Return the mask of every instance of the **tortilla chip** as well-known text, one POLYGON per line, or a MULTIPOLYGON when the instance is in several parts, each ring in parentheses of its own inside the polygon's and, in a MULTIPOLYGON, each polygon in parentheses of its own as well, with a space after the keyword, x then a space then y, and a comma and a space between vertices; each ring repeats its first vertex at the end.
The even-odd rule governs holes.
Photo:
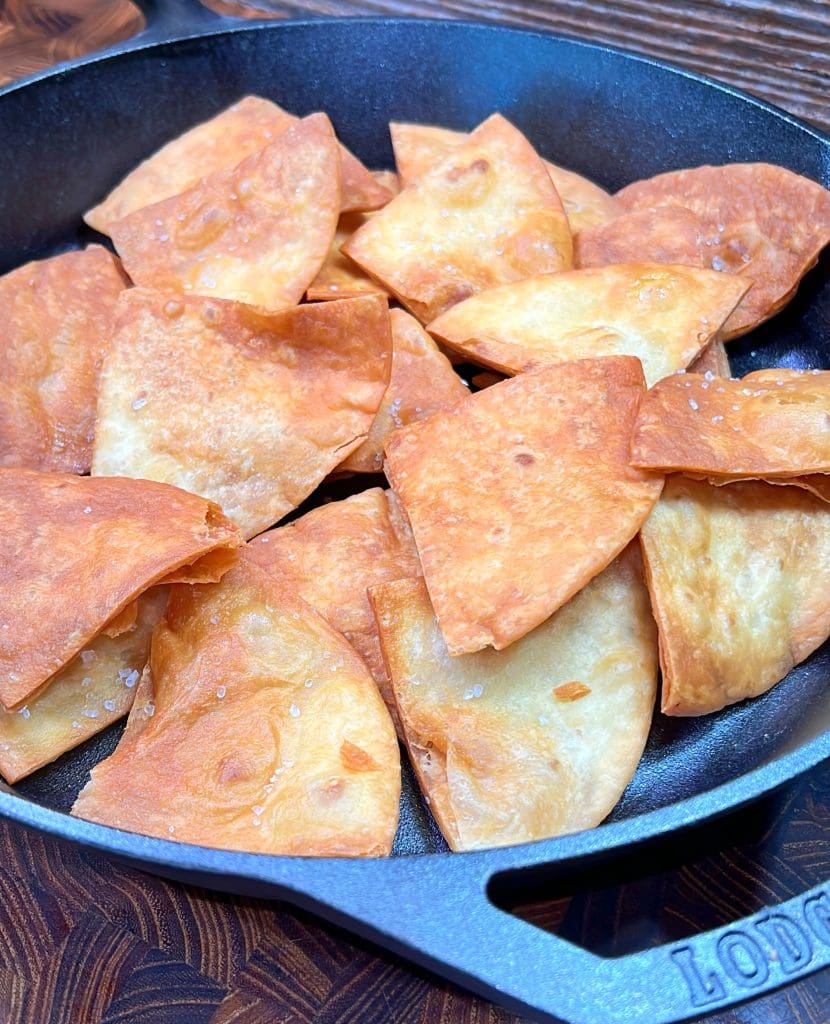
POLYGON ((134 627, 137 621, 138 615, 138 601, 136 600, 121 610, 117 615, 112 618, 102 630, 103 635, 110 638, 115 638, 134 627))
POLYGON ((830 628, 830 506, 798 487, 772 486, 756 480, 719 487, 677 476, 667 478, 664 494, 643 527, 641 537, 652 604, 658 625, 663 683, 662 709, 665 714, 681 716, 702 715, 767 691, 827 638, 830 628))
POLYGON ((469 358, 511 375, 567 361, 606 355, 628 355, 640 358, 648 385, 688 365, 711 340, 747 289, 749 283, 708 270, 653 264, 622 264, 606 267, 539 276, 494 289, 464 301, 427 326, 430 333, 469 358))
POLYGON ((689 372, 704 375, 708 373, 718 377, 731 378, 731 369, 727 352, 724 343, 717 334, 689 366, 689 372))
POLYGON ((503 375, 488 371, 483 371, 474 375, 471 379, 471 384, 478 390, 482 390, 493 385, 501 382, 506 379, 503 375))
POLYGON ((365 440, 388 383, 391 359, 389 316, 385 300, 376 296, 299 307, 273 314, 238 304, 194 296, 182 297, 133 288, 122 297, 111 348, 102 373, 93 472, 97 476, 126 476, 165 481, 215 500, 248 538, 275 523, 305 499, 331 470, 365 440))
POLYGON ((641 468, 687 471, 706 475, 742 478, 798 477, 813 473, 830 474, 830 372, 813 371, 795 377, 787 373, 774 377, 774 371, 764 371, 762 376, 751 374, 741 380, 711 379, 695 374, 675 376, 659 382, 643 399, 631 443, 631 463, 641 468))
POLYGON ((371 172, 372 176, 378 184, 387 189, 390 194, 390 198, 400 193, 402 187, 400 179, 396 172, 387 170, 377 170, 371 172))
POLYGON ((815 263, 821 250, 830 242, 830 193, 818 184, 781 167, 761 163, 703 167, 666 173, 625 187, 616 197, 626 210, 640 210, 669 205, 690 209, 705 225, 705 241, 712 269, 751 277, 753 285, 725 326, 724 341, 743 335, 779 311, 794 294, 802 277, 815 263))
MULTIPOLYGON (((766 479, 763 481, 771 485, 800 487, 826 502, 830 502, 830 475, 812 474, 800 477, 778 478, 766 479)), ((683 473, 684 477, 707 482, 711 486, 725 486, 748 479, 764 479, 727 476, 716 477, 693 473, 683 473)))
POLYGON ((452 850, 469 850, 531 841, 597 826, 615 805, 637 767, 649 731, 656 690, 657 662, 656 634, 636 548, 631 547, 553 616, 504 652, 486 651, 455 658, 448 655, 422 580, 404 580, 373 588, 371 595, 412 762, 436 819, 452 850))
MULTIPOLYGON (((200 124, 168 143, 127 175, 102 203, 87 212, 84 219, 94 229, 108 235, 111 224, 142 208, 172 197, 193 187, 205 176, 229 170, 246 158, 268 146, 299 119, 271 102, 258 96, 247 96, 213 118, 200 124)), ((377 181, 355 157, 341 145, 340 150, 343 184, 342 210, 361 210, 374 209, 387 203, 392 195, 383 182, 377 181)))
POLYGON ((469 391, 446 358, 414 318, 402 310, 392 308, 390 315, 392 334, 392 365, 390 381, 366 441, 338 467, 344 471, 371 473, 382 472, 384 447, 393 430, 425 418, 440 410, 452 408, 469 396, 469 391))
POLYGON ((9 783, 13 783, 82 743, 126 714, 132 705, 137 683, 148 657, 152 632, 165 608, 168 592, 165 587, 154 587, 133 604, 139 612, 133 627, 112 638, 104 631, 90 641, 88 647, 68 663, 30 703, 16 712, 0 711, 0 772, 9 783))
POLYGON ((392 580, 417 576, 421 573, 414 542, 408 532, 401 529, 396 509, 392 509, 383 490, 374 488, 343 500, 329 503, 313 510, 291 523, 261 535, 247 546, 244 557, 262 567, 309 605, 350 642, 366 663, 394 719, 396 711, 380 649, 375 620, 368 601, 367 588, 392 580))
POLYGON ((635 210, 598 225, 583 228, 574 238, 574 267, 585 268, 641 261, 653 263, 710 267, 710 255, 706 245, 706 225, 694 213, 680 206, 662 206, 654 209, 635 210))
POLYGON ((340 165, 335 137, 327 116, 317 113, 288 128, 277 140, 232 168, 207 176, 189 190, 136 211, 110 225, 111 238, 131 278, 137 285, 235 300, 273 310, 297 304, 323 264, 336 229, 340 202, 340 165))
POLYGON ((9 710, 26 702, 139 595, 180 568, 221 549, 225 562, 212 561, 215 580, 235 561, 238 531, 215 504, 172 487, 144 480, 79 477, 16 469, 0 469, 0 517, 3 523, 4 542, 0 549, 0 701, 9 710))
MULTIPOLYGON (((469 134, 429 125, 391 122, 390 132, 400 179, 405 186, 427 171, 456 147, 469 139, 469 134)), ((544 160, 545 167, 562 201, 572 233, 590 225, 605 223, 618 215, 620 210, 614 198, 591 181, 571 171, 544 160)))
POLYGON ((488 645, 501 650, 539 625, 609 564, 636 533, 660 494, 663 479, 628 467, 628 442, 644 387, 640 362, 627 356, 566 363, 497 384, 470 397, 457 407, 392 433, 387 446, 387 475, 411 523, 429 594, 451 655, 475 652, 488 645))
POLYGON ((154 635, 150 659, 153 696, 141 727, 131 727, 113 754, 96 767, 73 807, 74 815, 132 831, 211 847, 293 855, 370 856, 389 854, 397 825, 400 790, 400 755, 391 721, 365 665, 345 640, 286 586, 243 559, 216 587, 174 587, 165 616, 154 635))
POLYGON ((365 224, 342 248, 345 253, 382 283, 425 324, 457 302, 484 289, 539 273, 559 271, 570 267, 572 246, 569 227, 559 198, 537 154, 522 134, 499 115, 493 115, 471 134, 468 140, 411 184, 365 224))
POLYGON ((127 284, 114 257, 99 245, 84 250, 68 252, 46 260, 29 263, 0 278, 0 338, 4 347, 0 364, 0 466, 20 466, 44 471, 86 473, 90 466, 99 370, 107 344, 116 299, 127 284))
POLYGON ((354 297, 367 294, 379 294, 385 297, 388 293, 347 256, 340 251, 342 246, 368 219, 368 215, 357 213, 341 215, 326 258, 319 272, 307 289, 306 299, 311 302, 354 297))

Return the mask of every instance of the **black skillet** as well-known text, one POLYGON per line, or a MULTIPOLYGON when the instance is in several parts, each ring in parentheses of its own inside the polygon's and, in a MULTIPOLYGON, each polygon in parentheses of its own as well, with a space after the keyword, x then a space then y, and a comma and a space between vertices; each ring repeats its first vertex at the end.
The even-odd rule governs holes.
MULTIPOLYGON (((786 114, 720 85, 639 57, 540 34, 464 23, 359 19, 304 22, 227 23, 187 0, 143 0, 148 30, 128 43, 0 90, 0 272, 94 237, 81 226, 81 214, 155 147, 249 91, 269 96, 297 113, 328 110, 342 138, 371 167, 391 166, 387 120, 433 121, 465 130, 499 109, 525 131, 545 156, 597 179, 610 189, 666 169, 710 162, 769 160, 830 185, 830 141, 786 114)), ((379 861, 319 860, 239 854, 150 839, 79 821, 64 814, 94 761, 113 748, 117 728, 0 795, 0 813, 26 826, 86 845, 157 874, 237 893, 281 898, 321 914, 533 1019, 600 1024, 659 1024, 689 1019, 765 992, 830 964, 830 894, 820 887, 775 908, 683 941, 616 958, 601 958, 498 909, 513 892, 580 874, 599 879, 619 859, 645 857, 661 841, 755 799, 817 764, 830 753, 830 708, 825 698, 830 671, 830 646, 826 646, 763 698, 700 720, 656 720, 642 766, 608 824, 587 833, 501 850, 450 856, 410 784, 406 786, 395 858, 379 861)), ((830 363, 830 260, 825 256, 784 315, 729 348, 736 373, 770 365, 825 367, 830 363)))

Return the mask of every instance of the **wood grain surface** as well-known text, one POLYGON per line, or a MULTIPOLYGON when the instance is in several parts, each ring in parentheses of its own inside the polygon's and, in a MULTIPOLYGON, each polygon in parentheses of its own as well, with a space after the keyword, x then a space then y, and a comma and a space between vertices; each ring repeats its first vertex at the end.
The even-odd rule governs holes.
MULTIPOLYGON (((157 879, 11 825, 0 823, 0 1024, 475 1024, 508 1024, 519 1019, 289 906, 227 897, 157 879)), ((215 9, 247 16, 362 13, 477 18, 579 35, 667 59, 727 81, 830 129, 830 2, 819 0, 505 0, 484 4, 470 0, 310 0, 306 3, 275 4, 211 0, 215 9)), ((722 924, 830 878, 830 767, 815 771, 775 796, 702 833, 679 864, 654 875, 571 896, 535 892, 516 912, 539 927, 553 929, 601 953, 619 953, 633 936, 645 946, 722 924)), ((131 35, 143 24, 138 11, 125 0, 0 0, 0 83, 131 35)), ((830 1020, 830 970, 763 999, 709 1019, 715 1024, 827 1024, 830 1020)))

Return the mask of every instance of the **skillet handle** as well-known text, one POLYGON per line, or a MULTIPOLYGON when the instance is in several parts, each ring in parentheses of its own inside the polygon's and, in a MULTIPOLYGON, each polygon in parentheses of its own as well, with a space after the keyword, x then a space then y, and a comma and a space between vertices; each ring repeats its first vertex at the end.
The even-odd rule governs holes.
POLYGON ((683 940, 614 959, 600 957, 497 908, 487 894, 491 884, 501 880, 486 869, 486 857, 475 855, 398 858, 383 866, 390 870, 372 871, 370 865, 351 862, 349 871, 333 870, 321 862, 308 866, 306 891, 293 871, 275 883, 281 896, 370 939, 525 1017, 550 1024, 668 1024, 692 1019, 769 992, 830 964, 830 886, 819 886, 799 896, 728 925, 683 940))
POLYGON ((236 19, 217 14, 197 0, 133 0, 144 16, 146 24, 144 30, 135 38, 143 43, 152 42, 163 42, 196 34, 200 34, 213 28, 219 28, 238 23, 236 19))

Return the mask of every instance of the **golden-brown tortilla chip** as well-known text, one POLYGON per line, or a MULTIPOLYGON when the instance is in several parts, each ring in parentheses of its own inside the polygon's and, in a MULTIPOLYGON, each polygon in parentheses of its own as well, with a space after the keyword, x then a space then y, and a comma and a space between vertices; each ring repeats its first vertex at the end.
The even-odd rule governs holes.
POLYGON ((611 562, 634 536, 660 494, 663 478, 635 470, 628 465, 628 443, 644 387, 640 361, 629 356, 566 363, 505 381, 469 397, 454 410, 443 412, 392 433, 387 446, 387 474, 411 524, 429 593, 450 654, 470 653, 489 645, 501 650, 540 624, 611 562))
POLYGON ((804 274, 812 267, 822 249, 830 242, 830 193, 815 182, 775 165, 757 163, 702 167, 666 173, 628 185, 616 197, 626 210, 643 210, 665 205, 680 206, 692 211, 705 225, 705 243, 709 256, 709 265, 715 270, 745 275, 754 283, 725 326, 724 341, 742 335, 776 313, 790 300, 804 274))
POLYGON ((141 728, 130 728, 112 756, 99 764, 72 809, 75 815, 128 830, 211 847, 296 855, 371 856, 389 853, 397 825, 400 784, 399 752, 391 720, 364 663, 338 634, 288 587, 243 559, 217 586, 174 587, 165 616, 154 635, 151 652, 152 708, 145 707, 141 728))
POLYGON ((349 641, 368 666, 393 717, 396 712, 380 650, 375 621, 367 598, 367 588, 392 580, 419 576, 421 571, 414 543, 409 534, 400 528, 397 510, 390 507, 386 493, 378 487, 340 501, 332 502, 312 510, 290 524, 264 533, 246 546, 244 557, 261 566, 308 604, 349 641))
POLYGON ((396 172, 387 170, 376 170, 371 173, 376 182, 389 191, 390 198, 396 195, 400 192, 402 187, 400 179, 396 172))
POLYGON ((340 251, 342 246, 368 219, 368 215, 359 213, 341 214, 328 254, 319 272, 307 289, 306 299, 311 302, 354 297, 367 294, 378 294, 386 296, 387 292, 346 255, 340 251))
POLYGON ((636 547, 631 547, 549 619, 505 651, 484 651, 455 658, 449 657, 422 580, 404 580, 373 588, 371 594, 411 759, 436 819, 452 850, 466 850, 525 842, 593 827, 610 812, 636 769, 648 734, 656 690, 657 648, 655 631, 636 547))
POLYGON ((126 714, 132 705, 137 683, 148 657, 152 632, 163 612, 167 599, 167 588, 156 586, 132 604, 139 608, 134 626, 111 639, 104 631, 90 641, 89 646, 74 657, 27 705, 17 711, 0 711, 0 772, 9 783, 13 783, 88 739, 126 714))
MULTIPOLYGON (((206 176, 227 170, 269 145, 299 120, 275 104, 258 96, 247 96, 214 117, 172 140, 128 174, 103 202, 89 211, 84 218, 90 226, 105 234, 109 234, 109 225, 138 210, 190 189, 206 176)), ((347 210, 368 210, 384 205, 393 196, 383 181, 379 181, 341 144, 340 149, 343 186, 342 209, 347 210)))
POLYGON ((809 474, 830 473, 830 372, 814 371, 795 376, 785 372, 776 378, 773 371, 763 371, 762 377, 751 374, 741 380, 712 379, 696 374, 677 375, 659 382, 644 398, 632 437, 631 464, 645 468, 738 478, 800 477, 809 474))
POLYGON ((83 473, 90 471, 99 370, 106 349, 116 300, 127 284, 114 257, 99 245, 84 250, 68 252, 46 260, 28 263, 0 278, 0 466, 20 466, 44 471, 83 473))
POLYGON ((377 473, 382 471, 384 446, 393 430, 427 417, 440 410, 454 407, 469 396, 469 391, 455 372, 449 361, 415 319, 401 309, 391 309, 390 316, 392 335, 392 365, 390 381, 366 441, 339 466, 342 471, 377 473))
POLYGON ((471 359, 511 375, 572 360, 607 355, 628 355, 640 358, 648 385, 688 365, 710 341, 746 291, 748 283, 710 270, 654 264, 623 264, 534 277, 479 294, 457 305, 427 326, 429 331, 440 340, 471 359))
POLYGON ((680 206, 661 206, 654 209, 635 210, 598 225, 583 228, 574 238, 574 266, 578 268, 596 267, 619 263, 642 262, 710 267, 710 255, 706 245, 706 226, 694 213, 680 206))
POLYGON ((79 477, 16 469, 0 469, 0 518, 4 524, 0 556, 0 701, 9 710, 26 702, 135 598, 179 569, 221 549, 224 561, 211 560, 215 580, 235 561, 239 532, 215 504, 176 488, 144 480, 79 477))
MULTIPOLYGON (((453 149, 468 139, 469 134, 431 125, 391 122, 390 132, 400 179, 405 186, 429 169, 453 149)), ((620 213, 620 209, 612 196, 588 179, 562 167, 543 161, 551 179, 561 199, 573 234, 589 225, 600 224, 612 219, 620 213)))
POLYGON ((642 528, 641 537, 652 604, 658 627, 663 686, 662 709, 665 714, 683 716, 707 714, 734 702, 764 693, 821 644, 830 632, 830 506, 800 488, 745 481, 720 487, 678 476, 668 477, 663 496, 642 528))
POLYGON ((458 301, 484 289, 539 273, 560 271, 571 266, 572 240, 562 204, 539 157, 521 133, 499 115, 493 115, 471 134, 468 139, 411 184, 366 223, 343 247, 343 251, 383 284, 423 323, 436 317, 458 301))
POLYGON ((131 288, 121 299, 114 338, 102 373, 93 466, 94 475, 139 477, 172 483, 218 502, 247 538, 274 524, 306 498, 328 473, 365 439, 387 386, 392 356, 387 302, 379 295, 299 307, 271 314, 244 305, 194 296, 184 297, 131 288))
POLYGON ((710 374, 718 377, 731 378, 731 369, 727 352, 720 335, 716 335, 689 366, 689 372, 703 375, 710 374))
POLYGON ((340 161, 334 133, 326 115, 316 114, 295 123, 268 146, 252 154, 236 166, 205 177, 187 191, 138 210, 110 225, 111 237, 129 275, 137 285, 240 301, 272 310, 297 304, 325 261, 338 222, 341 184, 340 161))

